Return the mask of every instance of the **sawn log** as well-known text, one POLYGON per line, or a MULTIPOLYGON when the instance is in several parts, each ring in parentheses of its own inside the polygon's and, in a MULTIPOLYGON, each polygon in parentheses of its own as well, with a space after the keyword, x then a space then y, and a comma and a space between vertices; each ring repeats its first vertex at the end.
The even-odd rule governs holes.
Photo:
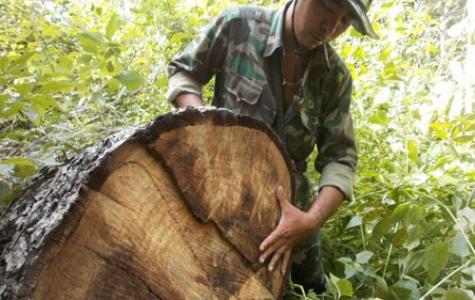
POLYGON ((280 208, 275 198, 275 190, 281 184, 288 198, 292 199, 291 163, 277 137, 267 125, 252 118, 238 115, 226 110, 209 110, 187 109, 162 115, 146 126, 128 130, 88 147, 70 162, 37 178, 27 191, 8 208, 0 222, 0 299, 261 299, 277 299, 281 297, 285 279, 278 271, 270 273, 258 261, 258 246, 276 226, 280 218, 280 208))

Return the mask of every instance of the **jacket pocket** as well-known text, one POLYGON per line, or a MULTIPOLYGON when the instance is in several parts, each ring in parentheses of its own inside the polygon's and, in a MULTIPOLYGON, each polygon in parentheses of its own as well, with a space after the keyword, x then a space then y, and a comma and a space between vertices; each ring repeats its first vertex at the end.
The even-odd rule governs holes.
POLYGON ((221 102, 224 107, 233 111, 233 113, 247 115, 264 122, 271 126, 273 125, 275 117, 275 103, 269 91, 265 81, 258 79, 250 79, 234 73, 227 74, 224 84, 223 94, 222 98, 223 102, 221 102))
POLYGON ((230 105, 232 109, 240 108, 244 105, 256 105, 262 93, 263 89, 263 84, 259 81, 251 80, 240 75, 231 73, 226 80, 225 86, 227 93, 227 100, 226 106, 230 105))

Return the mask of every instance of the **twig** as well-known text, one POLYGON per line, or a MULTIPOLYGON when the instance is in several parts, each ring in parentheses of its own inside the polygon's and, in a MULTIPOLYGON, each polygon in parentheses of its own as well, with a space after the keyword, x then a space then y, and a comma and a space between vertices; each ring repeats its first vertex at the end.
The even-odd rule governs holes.
MULTIPOLYGON (((393 243, 391 243, 389 249, 387 258, 385 264, 382 277, 384 278, 386 274, 387 268, 389 264, 390 257, 392 253, 393 247, 393 243)), ((396 223, 395 234, 398 230, 399 224, 399 222, 396 223)))
POLYGON ((454 275, 470 265, 474 259, 473 258, 469 260, 464 264, 453 271, 445 277, 430 289, 421 297, 421 299, 425 299, 427 297, 435 290, 446 281, 452 277, 454 275))
POLYGON ((471 193, 468 199, 467 203, 467 207, 470 207, 473 200, 475 196, 475 186, 471 193))
POLYGON ((459 228, 461 233, 465 239, 469 248, 474 256, 475 254, 475 249, 471 243, 469 238, 462 227, 461 226, 457 219, 452 213, 448 207, 439 201, 438 200, 434 200, 437 202, 444 208, 451 217, 455 223, 455 225, 459 228))

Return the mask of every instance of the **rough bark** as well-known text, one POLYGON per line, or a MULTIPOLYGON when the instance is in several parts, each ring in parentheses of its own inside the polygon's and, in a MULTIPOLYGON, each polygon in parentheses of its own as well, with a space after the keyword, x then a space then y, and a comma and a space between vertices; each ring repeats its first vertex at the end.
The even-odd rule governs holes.
POLYGON ((258 262, 258 245, 276 226, 280 217, 280 209, 275 199, 275 190, 278 185, 283 186, 288 198, 292 197, 290 162, 277 138, 267 125, 249 117, 239 116, 225 110, 203 110, 190 109, 162 115, 146 126, 128 130, 89 147, 71 162, 40 177, 23 196, 15 201, 0 222, 0 294, 2 299, 273 299, 281 297, 285 278, 278 272, 269 273, 258 262))

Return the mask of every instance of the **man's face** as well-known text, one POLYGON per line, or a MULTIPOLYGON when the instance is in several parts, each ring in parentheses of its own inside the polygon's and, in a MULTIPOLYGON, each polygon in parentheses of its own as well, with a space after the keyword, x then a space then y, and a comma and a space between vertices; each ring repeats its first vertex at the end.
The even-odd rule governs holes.
POLYGON ((341 0, 300 0, 297 4, 294 20, 295 22, 295 31, 299 44, 309 50, 313 49, 325 43, 329 42, 337 37, 347 30, 354 20, 354 17, 351 12, 344 4, 341 0))

